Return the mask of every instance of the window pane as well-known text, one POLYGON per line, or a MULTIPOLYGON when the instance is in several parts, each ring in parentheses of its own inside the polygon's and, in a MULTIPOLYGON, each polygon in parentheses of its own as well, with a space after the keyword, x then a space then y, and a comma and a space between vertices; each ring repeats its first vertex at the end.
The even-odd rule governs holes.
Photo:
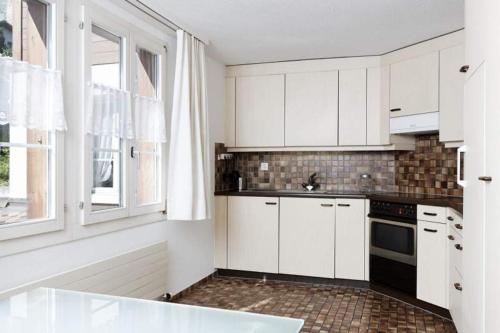
POLYGON ((91 69, 93 82, 117 88, 121 88, 121 53, 122 43, 121 38, 93 24, 91 35, 91 57, 92 65, 91 69))
POLYGON ((144 49, 137 49, 137 66, 138 70, 137 75, 137 90, 139 95, 143 96, 157 98, 157 83, 158 71, 157 56, 154 54, 144 49))
POLYGON ((159 181, 160 164, 159 145, 152 143, 138 143, 137 146, 138 152, 136 156, 137 160, 137 186, 136 201, 137 205, 141 205, 159 202, 159 181))
POLYGON ((92 211, 98 211, 108 209, 117 208, 122 206, 122 157, 121 140, 117 138, 94 136, 93 158, 93 181, 91 197, 92 207, 92 211))
POLYGON ((20 147, 0 147, 0 224, 12 223, 35 219, 47 218, 50 217, 50 198, 49 194, 50 188, 49 172, 50 168, 50 155, 48 149, 40 149, 20 147))
POLYGON ((49 54, 48 50, 48 5, 38 0, 0 0, 0 54, 6 56, 11 56, 16 59, 26 61, 32 64, 47 67, 49 54))

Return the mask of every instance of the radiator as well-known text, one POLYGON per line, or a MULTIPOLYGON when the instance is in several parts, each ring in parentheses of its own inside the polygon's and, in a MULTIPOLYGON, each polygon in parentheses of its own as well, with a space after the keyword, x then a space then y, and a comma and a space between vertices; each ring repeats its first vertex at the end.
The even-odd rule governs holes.
POLYGON ((0 299, 38 287, 46 287, 111 295, 147 299, 155 299, 166 292, 167 285, 167 242, 162 242, 138 249, 77 268, 72 270, 1 292, 0 299))

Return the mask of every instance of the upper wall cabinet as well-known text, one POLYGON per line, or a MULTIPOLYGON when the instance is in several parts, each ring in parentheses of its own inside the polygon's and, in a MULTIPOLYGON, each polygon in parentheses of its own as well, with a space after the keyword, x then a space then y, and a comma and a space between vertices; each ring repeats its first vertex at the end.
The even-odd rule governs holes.
POLYGON ((433 52, 428 54, 402 61, 391 65, 390 82, 390 101, 391 117, 395 117, 439 111, 439 52, 433 52))
POLYGON ((367 72, 365 68, 352 70, 342 70, 339 74, 339 145, 351 146, 352 145, 366 145, 367 113, 367 88, 367 72))
POLYGON ((285 85, 284 75, 264 75, 262 76, 240 77, 236 78, 236 146, 241 147, 284 147, 284 107, 285 85))
POLYGON ((338 71, 332 71, 330 72, 296 73, 286 75, 285 142, 286 146, 337 146, 338 96, 338 71))
POLYGON ((235 94, 236 80, 233 76, 232 78, 226 78, 225 83, 225 145, 228 147, 234 147, 236 143, 236 128, 235 130, 236 122, 236 98, 235 94))
POLYGON ((440 52, 440 85, 439 89, 440 93, 440 141, 445 142, 459 142, 463 141, 463 107, 465 75, 459 71, 464 62, 464 54, 465 52, 463 44, 455 47, 445 49, 440 52))
POLYGON ((390 145, 389 124, 389 101, 390 79, 390 70, 389 66, 385 66, 381 67, 367 68, 367 117, 366 142, 368 146, 383 145, 390 145))

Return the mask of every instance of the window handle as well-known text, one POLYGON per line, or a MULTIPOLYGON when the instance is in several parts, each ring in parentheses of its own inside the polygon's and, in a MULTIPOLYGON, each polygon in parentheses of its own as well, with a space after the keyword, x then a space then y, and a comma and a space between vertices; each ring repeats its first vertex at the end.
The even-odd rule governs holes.
POLYGON ((135 158, 135 154, 134 147, 133 145, 130 149, 130 156, 131 158, 135 158))

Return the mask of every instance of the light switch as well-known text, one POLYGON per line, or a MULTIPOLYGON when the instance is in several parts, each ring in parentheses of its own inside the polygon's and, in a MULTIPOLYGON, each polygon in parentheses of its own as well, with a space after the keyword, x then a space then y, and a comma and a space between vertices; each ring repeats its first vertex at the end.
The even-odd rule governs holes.
POLYGON ((268 163, 266 162, 261 162, 260 165, 260 170, 263 171, 268 171, 269 169, 268 163))

